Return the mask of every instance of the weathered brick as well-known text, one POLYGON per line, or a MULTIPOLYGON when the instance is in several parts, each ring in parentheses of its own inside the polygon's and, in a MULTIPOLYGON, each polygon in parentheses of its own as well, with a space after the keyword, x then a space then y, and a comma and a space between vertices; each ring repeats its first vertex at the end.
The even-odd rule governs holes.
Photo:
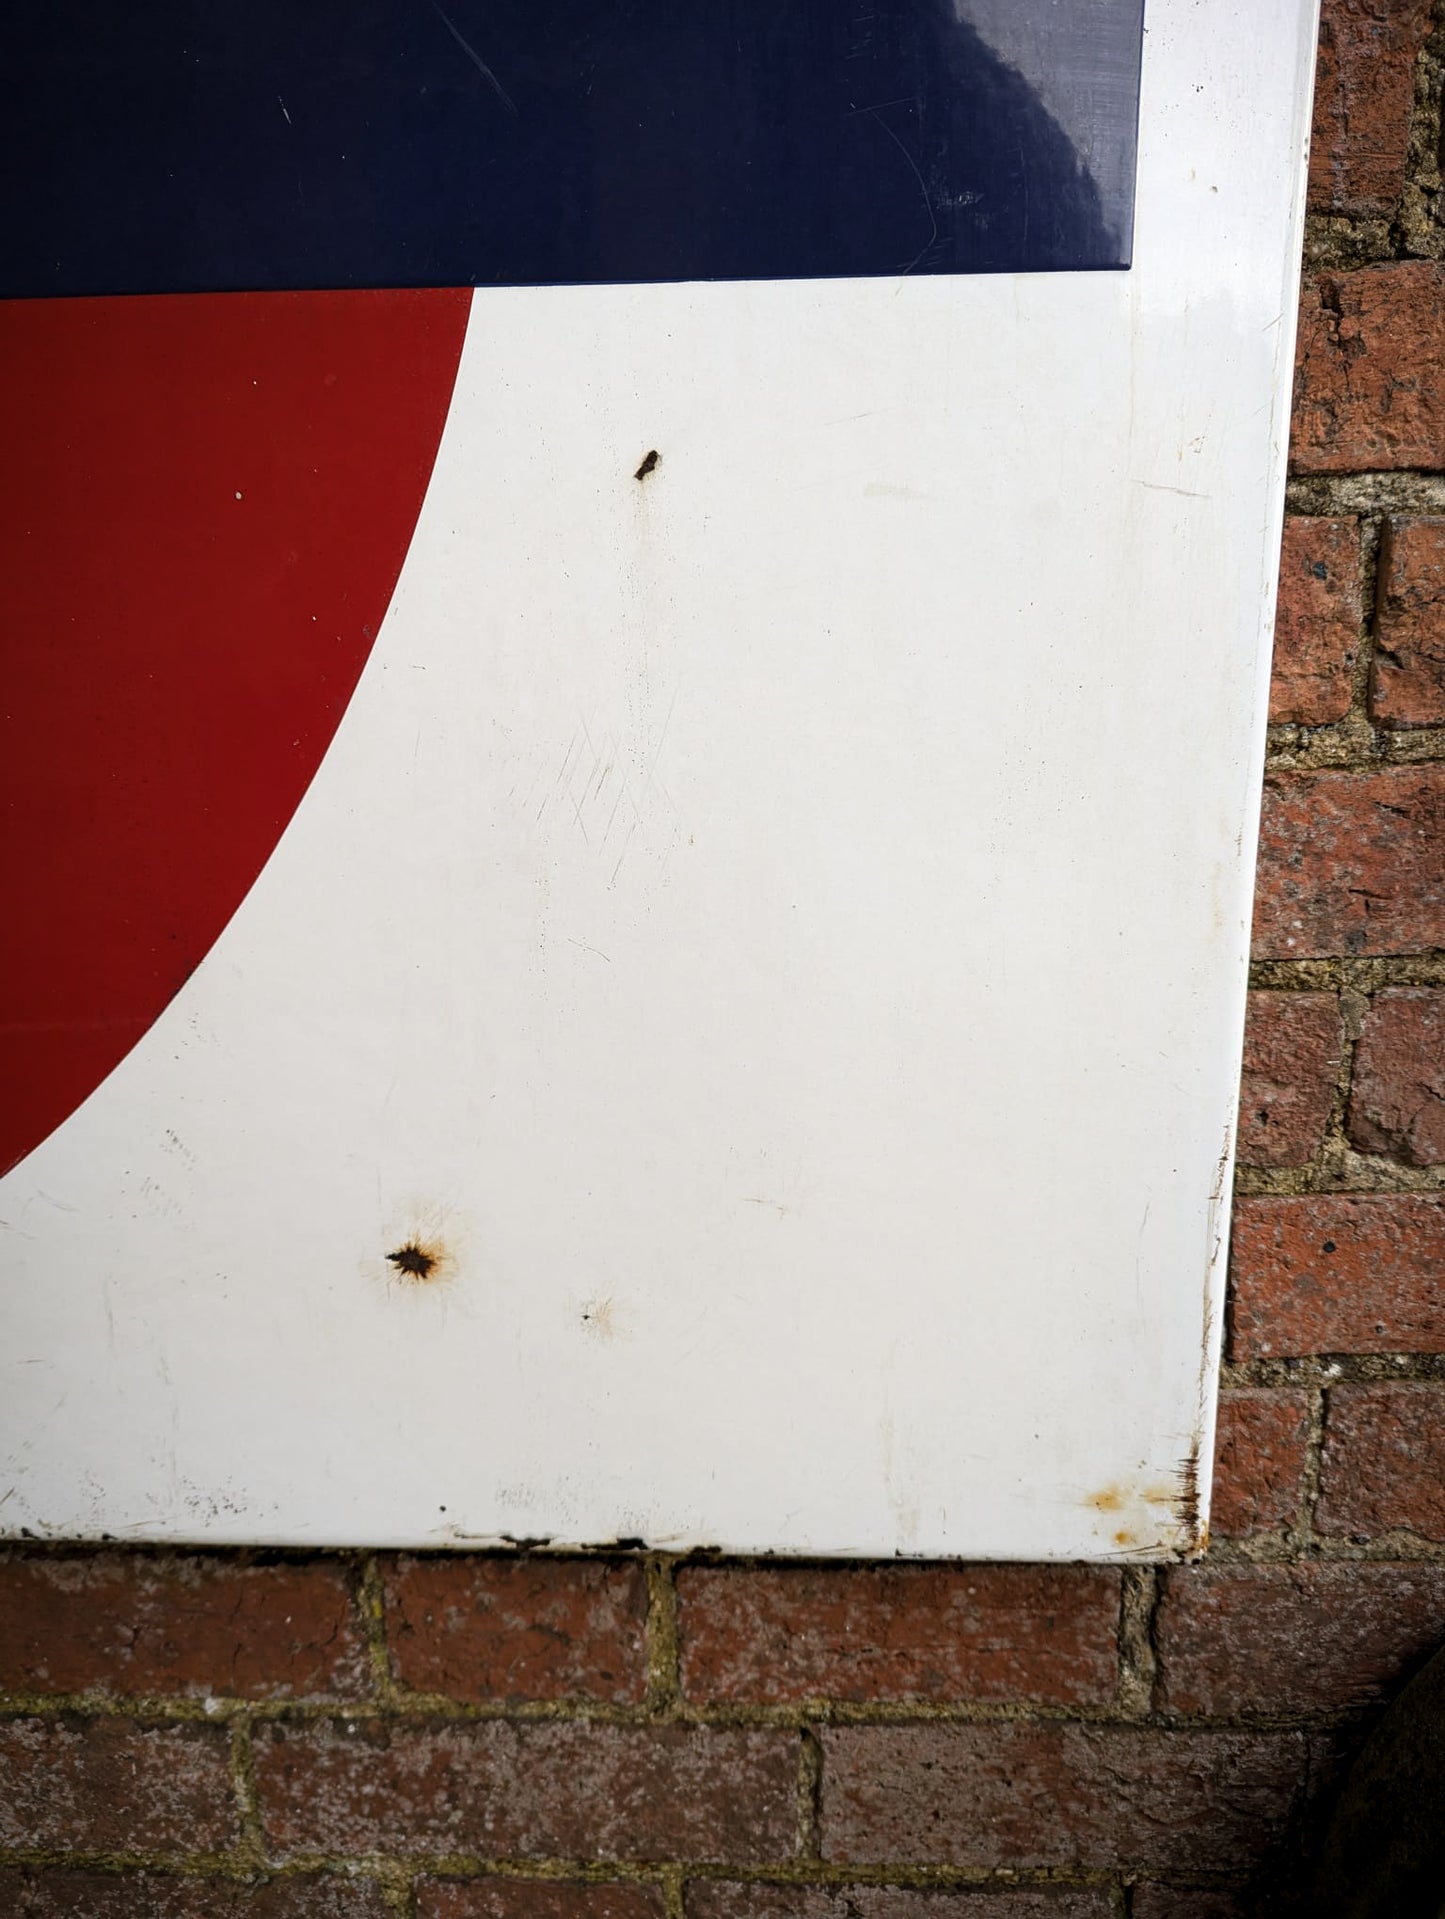
POLYGON ((663 1919, 664 1903, 659 1887, 619 1883, 570 1884, 553 1881, 493 1877, 468 1881, 422 1880, 417 1891, 417 1919, 663 1919))
POLYGON ((1231 1349, 1236 1359, 1320 1353, 1445 1352, 1445 1195, 1331 1195, 1243 1198, 1236 1202, 1233 1239, 1233 1303, 1231 1349))
POLYGON ((259 1802, 269 1843, 278 1853, 463 1852, 488 1856, 721 1860, 747 1864, 788 1857, 795 1847, 797 1735, 776 1731, 486 1721, 481 1723, 401 1726, 363 1722, 259 1728, 255 1739, 259 1802))
POLYGON ((1145 1884, 1135 1887, 1131 1907, 1131 1919, 1252 1919, 1258 1908, 1254 1902, 1232 1891, 1183 1888, 1145 1884))
POLYGON ((70 1870, 0 1871, 0 1913, 20 1919, 387 1919, 380 1888, 371 1880, 308 1875, 250 1882, 143 1872, 109 1872, 70 1870))
POLYGON ((1306 1459, 1309 1424, 1309 1402, 1302 1392, 1261 1388, 1227 1391, 1220 1395, 1210 1529, 1217 1536, 1237 1536, 1283 1528, 1293 1521, 1298 1511, 1306 1459))
POLYGON ((1361 620, 1359 519, 1290 517, 1286 520, 1281 555, 1269 712, 1269 721, 1317 725, 1342 719, 1350 710, 1361 620))
POLYGON ((1342 1055, 1343 1035, 1338 1003, 1334 994, 1259 991, 1250 993, 1245 1033, 1237 1151, 1242 1164, 1266 1167, 1300 1166, 1308 1162, 1319 1148, 1330 1113, 1342 1055))
POLYGON ((968 1868, 1150 1869, 1182 1872, 1249 1869, 1276 1839, 1300 1801, 1308 1769, 1306 1746, 1298 1732, 1250 1733, 1012 1723, 1007 1724, 838 1727, 823 1730, 822 1853, 826 1860, 947 1864, 968 1868))
POLYGON ((1249 1712, 1332 1712, 1372 1701, 1393 1688, 1445 1635, 1445 1567, 1427 1564, 1304 1564, 1195 1567, 1168 1572, 1155 1627, 1159 1669, 1158 1701, 1165 1711, 1225 1718, 1249 1712))
POLYGON ((1361 215, 1390 213, 1403 189, 1415 80, 1416 60, 1430 21, 1430 0, 1325 0, 1321 22, 1309 175, 1309 204, 1312 211, 1361 215))
POLYGON ((973 1565, 959 1568, 907 1567, 684 1569, 678 1580, 682 1685, 691 1701, 792 1701, 822 1697, 852 1700, 1031 1700, 1060 1705, 1102 1703, 1113 1695, 1117 1668, 1118 1574, 1110 1570, 1060 1566, 973 1565))
POLYGON ((1370 704, 1375 719, 1401 725, 1445 725, 1445 518, 1401 518, 1387 520, 1381 534, 1370 704))
POLYGON ((1445 1162, 1445 990, 1403 987, 1378 993, 1365 1017, 1354 1060, 1352 1085, 1346 1121, 1349 1138, 1361 1151, 1392 1156, 1419 1167, 1445 1162))
POLYGON ((395 1673, 404 1686, 465 1701, 584 1698, 618 1703, 639 1701, 645 1693, 647 1588, 644 1569, 637 1562, 440 1556, 399 1559, 385 1570, 388 1636, 395 1673))
POLYGON ((236 1831, 228 1764, 228 1737, 223 1728, 188 1725, 151 1726, 118 1719, 82 1720, 22 1718, 0 1723, 0 1845, 30 1849, 145 1852, 165 1850, 208 1851, 230 1844, 236 1831))
POLYGON ((223 1694, 251 1699, 360 1693, 366 1685, 366 1660, 343 1568, 325 1561, 249 1566, 235 1557, 101 1552, 58 1556, 13 1552, 0 1557, 0 1689, 71 1695, 93 1691, 125 1696, 223 1694))
POLYGON ((1437 373, 1445 353, 1445 269, 1432 262, 1411 261, 1316 276, 1303 287, 1297 360, 1291 462, 1295 472, 1346 472, 1360 469, 1437 468, 1445 464, 1445 387, 1437 373))
POLYGON ((1281 772, 1266 779, 1256 889, 1254 947, 1258 959, 1415 952, 1445 944, 1445 765, 1421 765, 1362 774, 1343 772, 1281 772))
POLYGON ((1432 1541, 1445 1541, 1445 1387, 1432 1384, 1382 1383, 1338 1386, 1329 1393, 1317 1527, 1322 1533, 1369 1537, 1396 1532, 1411 1533, 1432 1541))
POLYGON ((1111 1895, 1105 1889, 1023 1888, 975 1890, 921 1890, 856 1885, 843 1887, 766 1886, 715 1881, 694 1883, 686 1889, 686 1919, 1111 1919, 1114 1909, 1111 1895))

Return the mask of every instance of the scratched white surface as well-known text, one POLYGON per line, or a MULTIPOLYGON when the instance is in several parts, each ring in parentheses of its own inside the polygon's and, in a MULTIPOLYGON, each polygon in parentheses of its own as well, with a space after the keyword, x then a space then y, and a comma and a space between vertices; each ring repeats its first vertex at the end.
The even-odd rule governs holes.
POLYGON ((837 1553, 1059 1557, 1170 1556, 1195 1540, 1179 1501, 1182 1462, 1208 1458, 1292 335, 1313 0, 1149 0, 1135 269, 1124 274, 483 292, 475 300, 453 408, 409 560, 350 713, 277 853, 211 955, 148 1037, 79 1111, 0 1185, 5 1270, 0 1528, 133 1539, 460 1543, 510 1536, 837 1553), (438 1279, 405 1285, 384 1258, 415 1232, 446 1246, 438 1279))

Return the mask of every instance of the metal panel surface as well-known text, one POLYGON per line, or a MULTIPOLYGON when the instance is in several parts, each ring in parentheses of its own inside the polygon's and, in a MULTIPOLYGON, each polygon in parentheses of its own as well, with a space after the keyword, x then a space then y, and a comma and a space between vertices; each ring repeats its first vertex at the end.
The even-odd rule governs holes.
MULTIPOLYGON (((331 538, 307 487, 328 473, 363 504, 339 517, 332 600, 287 611, 336 631, 287 776, 305 797, 255 799, 261 853, 227 851, 242 901, 180 985, 154 962, 164 1010, 0 1183, 5 1315, 0 1528, 43 1536, 438 1545, 529 1539, 836 1554, 1165 1559, 1196 1547, 1204 1524, 1291 355, 1314 4, 1148 0, 1132 269, 481 287, 472 295, 389 296, 376 347, 340 360, 324 306, 287 308, 315 376, 279 394, 241 300, 229 349, 178 414, 252 421, 199 491, 296 526, 298 551, 331 538), (370 408, 408 367, 420 413, 385 501, 336 394, 370 408), (248 379, 317 455, 281 457, 248 379), (381 531, 416 513, 397 579, 381 531), (376 576, 350 592, 345 552, 376 576)), ((258 740, 292 709, 240 676, 187 718, 190 773, 244 794, 261 747, 236 747, 228 710, 257 711, 258 740)), ((215 805, 206 797, 147 886, 164 903, 196 894, 215 805)), ((226 547, 242 580, 258 572, 243 539, 194 520, 157 577, 226 547)))

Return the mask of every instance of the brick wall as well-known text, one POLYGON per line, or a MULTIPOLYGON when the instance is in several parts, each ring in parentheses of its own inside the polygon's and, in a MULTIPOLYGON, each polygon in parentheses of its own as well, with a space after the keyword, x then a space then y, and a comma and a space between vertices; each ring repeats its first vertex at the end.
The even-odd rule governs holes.
POLYGON ((1204 1564, 1166 1571, 1002 1566, 759 1566, 711 1561, 17 1550, 0 1557, 0 1912, 102 1916, 529 1919, 1203 1919, 1285 1910, 1332 1783, 1384 1701, 1445 1636, 1445 289, 1445 230, 1437 218, 1444 13, 1424 0, 1326 0, 1249 1031, 1213 1546, 1204 1564))

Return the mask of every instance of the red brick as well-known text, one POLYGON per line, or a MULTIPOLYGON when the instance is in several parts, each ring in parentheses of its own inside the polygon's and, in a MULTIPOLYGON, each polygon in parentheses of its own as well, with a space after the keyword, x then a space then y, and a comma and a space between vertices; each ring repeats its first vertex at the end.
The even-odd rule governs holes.
POLYGON ((1445 1386, 1384 1383, 1337 1386, 1328 1396, 1321 1488, 1316 1524, 1321 1533, 1370 1537, 1396 1532, 1415 1534, 1428 1540, 1445 1542, 1445 1386))
POLYGON ((958 1568, 908 1567, 684 1569, 678 1580, 682 1686, 693 1701, 906 1700, 1030 1700, 1059 1705, 1100 1704, 1111 1698, 1116 1685, 1119 1581, 1115 1571, 1063 1566, 977 1565, 958 1568))
POLYGON ((1297 472, 1347 472, 1361 469, 1438 468, 1445 464, 1445 388, 1438 371, 1445 354, 1445 269, 1432 262, 1414 261, 1320 275, 1303 288, 1297 361, 1291 464, 1297 472))
POLYGON ((15 1551, 0 1558, 0 1689, 55 1694, 98 1692, 124 1696, 222 1694, 252 1699, 360 1693, 366 1683, 365 1655, 343 1570, 323 1562, 248 1566, 236 1558, 103 1552, 58 1556, 15 1551))
POLYGON ((1293 517, 1286 520, 1282 547, 1269 712, 1269 721, 1317 725, 1342 719, 1350 711, 1361 621, 1359 520, 1353 517, 1336 519, 1293 517))
POLYGON ((251 1883, 144 1872, 38 1871, 0 1872, 0 1912, 21 1919, 191 1919, 386 1919, 386 1909, 378 1885, 368 1880, 307 1875, 251 1883))
POLYGON ((1254 1902, 1232 1892, 1150 1885, 1141 1885, 1135 1888, 1131 1908, 1131 1919, 1245 1919, 1259 1910, 1254 1902))
POLYGON ((467 1724, 393 1726, 371 1722, 257 1729, 256 1764, 262 1817, 270 1843, 280 1854, 383 1852, 612 1859, 724 1860, 748 1864, 792 1855, 796 1824, 797 1736, 791 1732, 491 1721, 467 1724))
POLYGON ((1445 944, 1445 765, 1399 767, 1373 773, 1280 773, 1266 779, 1256 889, 1254 952, 1261 959, 1414 952, 1445 944))
POLYGON ((417 1919, 663 1919, 665 1908, 660 1888, 633 1884, 572 1884, 538 1880, 489 1878, 469 1881, 422 1880, 418 1890, 417 1919))
POLYGON ((398 1559, 385 1570, 389 1639, 395 1676, 407 1687, 464 1701, 589 1699, 620 1703, 640 1702, 646 1689, 646 1572, 638 1562, 436 1556, 398 1559))
POLYGON ((1403 987, 1377 993, 1365 1018, 1353 1065, 1353 1079, 1346 1124, 1350 1139, 1361 1151, 1392 1156, 1419 1167, 1445 1162, 1445 990, 1403 987))
POLYGON ((1386 214, 1394 209, 1403 187, 1415 82, 1416 60, 1430 21, 1430 0, 1325 0, 1320 31, 1309 177, 1309 204, 1312 211, 1354 214, 1386 214))
POLYGON ((1342 1195, 1239 1199, 1235 1209, 1232 1268, 1234 1288, 1231 1351, 1240 1359, 1280 1355, 1418 1352, 1445 1352, 1445 1194, 1368 1196, 1342 1195))
POLYGON ((1103 1889, 918 1890, 870 1886, 824 1887, 746 1885, 717 1881, 690 1884, 686 1897, 686 1919, 1111 1919, 1115 1909, 1110 1894, 1103 1889))
POLYGON ((1237 1154, 1243 1164, 1266 1167, 1301 1166, 1313 1158, 1322 1141, 1332 1105, 1342 1055, 1343 1037, 1337 998, 1329 993, 1252 992, 1249 997, 1245 1034, 1237 1154))
POLYGON ((1248 1869, 1275 1843, 1301 1797, 1308 1770, 1307 1748, 1299 1733, 1186 1732, 1060 1724, 849 1726, 823 1730, 822 1854, 827 1860, 945 1864, 968 1868, 1153 1869, 1179 1872, 1248 1869))
POLYGON ((1155 1631, 1159 1665, 1158 1702, 1168 1712, 1226 1718, 1243 1713, 1332 1712, 1370 1702, 1393 1688, 1445 1635, 1445 1566, 1422 1564, 1307 1563, 1177 1569, 1167 1573, 1155 1631))
POLYGON ((1216 1536, 1237 1536, 1287 1527, 1296 1517, 1300 1502, 1308 1439, 1309 1405, 1302 1392, 1270 1389, 1241 1389, 1220 1394, 1210 1528, 1216 1536))
POLYGON ((1445 519, 1398 518, 1384 523, 1379 561, 1375 636, 1376 650, 1372 667, 1371 710, 1376 719, 1402 725, 1445 725, 1445 519))
POLYGON ((188 1725, 148 1726, 118 1719, 79 1721, 68 1716, 63 1719, 20 1718, 0 1724, 0 1845, 30 1849, 143 1852, 164 1850, 203 1851, 219 1849, 235 1838, 235 1819, 228 1767, 228 1736, 224 1729, 188 1725))

